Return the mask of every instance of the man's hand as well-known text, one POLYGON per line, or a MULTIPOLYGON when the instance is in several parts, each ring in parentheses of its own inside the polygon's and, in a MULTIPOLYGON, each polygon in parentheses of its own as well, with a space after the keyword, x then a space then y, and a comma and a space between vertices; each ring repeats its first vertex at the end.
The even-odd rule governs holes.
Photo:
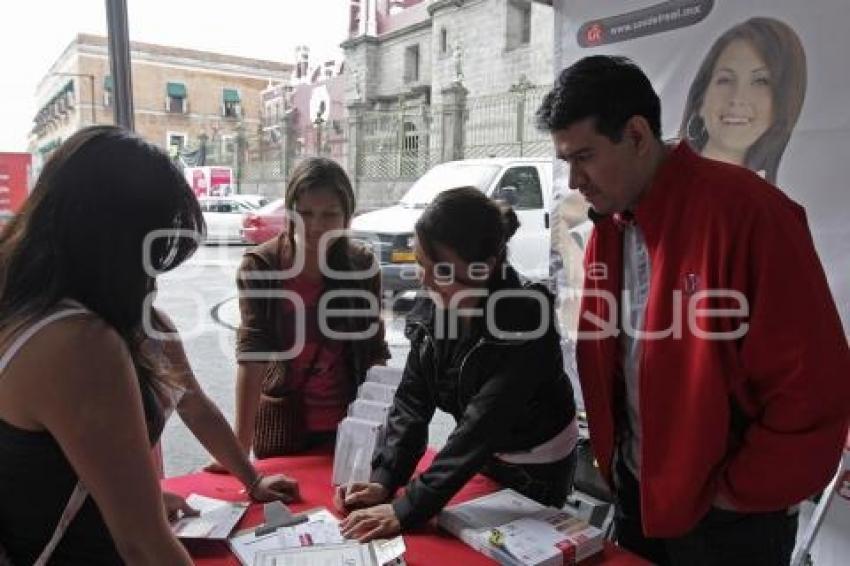
POLYGON ((341 485, 335 490, 334 497, 334 504, 337 510, 343 513, 356 509, 374 506, 388 501, 390 497, 388 490, 382 485, 374 482, 356 482, 347 487, 341 485))
POLYGON ((275 475, 263 476, 257 484, 248 495, 255 501, 262 502, 280 501, 284 503, 291 503, 299 500, 300 496, 298 483, 295 479, 283 474, 277 474, 275 475))
POLYGON ((401 527, 391 504, 382 504, 376 506, 354 511, 340 522, 340 532, 344 537, 356 539, 362 543, 378 538, 388 538, 400 534, 401 527))
POLYGON ((174 522, 182 517, 191 516, 197 516, 201 513, 189 505, 183 497, 177 494, 169 492, 162 492, 164 511, 169 522, 174 522))

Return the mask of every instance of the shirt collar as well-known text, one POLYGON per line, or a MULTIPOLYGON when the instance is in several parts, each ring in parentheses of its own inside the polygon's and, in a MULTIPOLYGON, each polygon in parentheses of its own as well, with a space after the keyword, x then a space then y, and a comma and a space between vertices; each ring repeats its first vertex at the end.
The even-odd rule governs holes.
POLYGON ((612 219, 615 225, 621 230, 622 230, 630 226, 634 226, 636 223, 635 216, 633 212, 627 210, 622 212, 613 214, 612 219))

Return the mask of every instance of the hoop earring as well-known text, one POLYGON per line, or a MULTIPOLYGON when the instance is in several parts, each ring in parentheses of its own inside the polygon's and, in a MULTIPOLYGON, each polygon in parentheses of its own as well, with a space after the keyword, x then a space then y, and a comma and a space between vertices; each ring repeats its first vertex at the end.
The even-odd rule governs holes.
POLYGON ((688 140, 693 144, 695 144, 704 139, 707 134, 704 122, 700 116, 694 111, 689 118, 686 124, 685 134, 688 140), (698 120, 699 129, 696 135, 693 130, 693 126, 696 120, 698 120))

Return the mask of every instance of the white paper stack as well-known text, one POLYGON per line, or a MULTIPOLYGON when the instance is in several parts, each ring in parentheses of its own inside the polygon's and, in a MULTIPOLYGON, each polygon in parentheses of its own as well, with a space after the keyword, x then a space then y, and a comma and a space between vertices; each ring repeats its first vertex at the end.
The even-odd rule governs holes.
POLYGON ((243 566, 255 566, 259 564, 324 564, 361 564, 365 566, 376 566, 405 564, 402 557, 406 550, 403 538, 399 536, 392 539, 375 540, 367 544, 361 544, 343 538, 339 530, 339 520, 327 509, 322 508, 307 512, 308 521, 297 525, 279 528, 273 532, 257 536, 256 529, 249 529, 241 532, 229 539, 230 548, 243 566), (356 558, 355 562, 344 562, 348 558, 356 558), (320 562, 312 562, 313 558, 320 562))
POLYGON ((257 536, 255 528, 237 533, 228 541, 232 551, 242 565, 253 566, 258 552, 266 550, 277 550, 325 544, 338 544, 345 542, 339 531, 339 520, 326 509, 318 509, 307 513, 308 521, 294 526, 279 528, 273 532, 257 536))
POLYGON ((544 506, 510 489, 506 489, 466 502, 445 508, 438 516, 438 524, 480 552, 502 564, 513 566, 559 566, 580 561, 601 551, 604 546, 604 535, 600 530, 588 524, 567 511, 544 506))
POLYGON ((191 494, 186 500, 190 507, 198 511, 200 515, 192 517, 184 517, 171 525, 172 531, 177 537, 184 539, 196 539, 225 540, 247 510, 249 504, 245 502, 230 502, 207 497, 195 494, 191 494))
POLYGON ((400 382, 402 370, 380 366, 370 368, 367 379, 358 389, 357 398, 349 405, 348 416, 340 423, 337 432, 332 481, 333 485, 340 485, 368 481, 371 474, 371 462, 376 449, 383 441, 388 415, 391 409, 398 383, 400 382))
POLYGON ((480 535, 492 529, 520 518, 533 515, 545 509, 544 506, 510 489, 505 489, 462 503, 446 507, 438 516, 438 525, 477 550, 484 552, 481 547, 485 538, 480 535))
POLYGON ((394 399, 395 394, 397 387, 392 385, 367 381, 360 385, 357 396, 358 399, 377 401, 385 403, 392 404, 394 399))
POLYGON ((392 405, 384 402, 361 399, 356 399, 349 405, 348 412, 348 416, 368 420, 382 424, 386 422, 390 409, 392 405))
POLYGON ((333 485, 340 485, 368 481, 371 473, 371 461, 377 445, 383 434, 384 424, 368 420, 351 417, 346 417, 340 424, 337 431, 332 480, 333 485))
POLYGON ((521 566, 558 566, 579 562, 603 550, 604 538, 601 531, 567 512, 548 507, 545 511, 535 516, 519 519, 501 526, 491 532, 488 538, 488 544, 492 544, 505 555, 501 559, 507 564, 521 566))
POLYGON ((256 554, 254 566, 378 566, 374 560, 368 545, 353 543, 339 545, 310 547, 295 549, 278 549, 261 551, 256 554))
POLYGON ((372 366, 367 373, 365 381, 379 383, 396 387, 400 384, 403 373, 402 368, 397 368, 385 366, 372 366))
POLYGON ((257 553, 254 566, 391 566, 404 565, 404 561, 400 555, 388 558, 382 551, 383 546, 390 544, 396 550, 400 549, 402 555, 405 550, 403 540, 399 537, 386 541, 374 541, 368 544, 363 544, 348 542, 342 544, 293 549, 264 550, 257 553))

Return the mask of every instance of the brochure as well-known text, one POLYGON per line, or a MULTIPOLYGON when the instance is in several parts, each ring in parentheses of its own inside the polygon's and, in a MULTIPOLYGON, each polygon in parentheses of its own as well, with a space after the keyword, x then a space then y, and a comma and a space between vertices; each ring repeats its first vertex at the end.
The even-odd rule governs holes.
POLYGON ((345 417, 338 427, 334 458, 332 480, 333 485, 341 485, 356 482, 368 481, 371 473, 371 460, 376 448, 381 440, 384 427, 383 423, 351 417, 345 417))
POLYGON ((237 533, 228 541, 232 551, 243 566, 253 566, 257 564, 271 564, 324 565, 348 564, 347 559, 361 560, 365 557, 372 561, 350 563, 372 566, 383 566, 389 564, 403 564, 402 558, 406 549, 402 537, 373 541, 368 544, 360 544, 343 538, 339 530, 339 520, 326 508, 317 508, 306 512, 307 522, 287 527, 281 527, 270 533, 258 536, 257 532, 262 530, 262 526, 237 533))
POLYGON ((568 511, 544 506, 510 489, 506 489, 462 503, 447 507, 438 515, 438 525, 456 536, 475 549, 502 564, 513 566, 559 566, 563 564, 572 564, 600 552, 604 546, 604 533, 575 516, 568 511))
POLYGON ((376 401, 391 404, 393 403, 394 398, 397 387, 381 383, 366 381, 358 389, 357 399, 362 399, 376 401))
POLYGON ((183 517, 171 525, 172 531, 177 537, 185 539, 198 539, 225 540, 242 517, 250 504, 246 502, 233 502, 220 500, 195 494, 191 494, 186 500, 189 505, 200 512, 200 516, 190 517, 183 517))
POLYGON ((404 369, 385 366, 373 366, 367 371, 366 380, 368 382, 374 382, 388 385, 396 387, 400 384, 404 369))
POLYGON ((373 401, 361 399, 356 399, 349 405, 348 412, 349 416, 382 424, 386 422, 392 404, 377 401, 373 401))

